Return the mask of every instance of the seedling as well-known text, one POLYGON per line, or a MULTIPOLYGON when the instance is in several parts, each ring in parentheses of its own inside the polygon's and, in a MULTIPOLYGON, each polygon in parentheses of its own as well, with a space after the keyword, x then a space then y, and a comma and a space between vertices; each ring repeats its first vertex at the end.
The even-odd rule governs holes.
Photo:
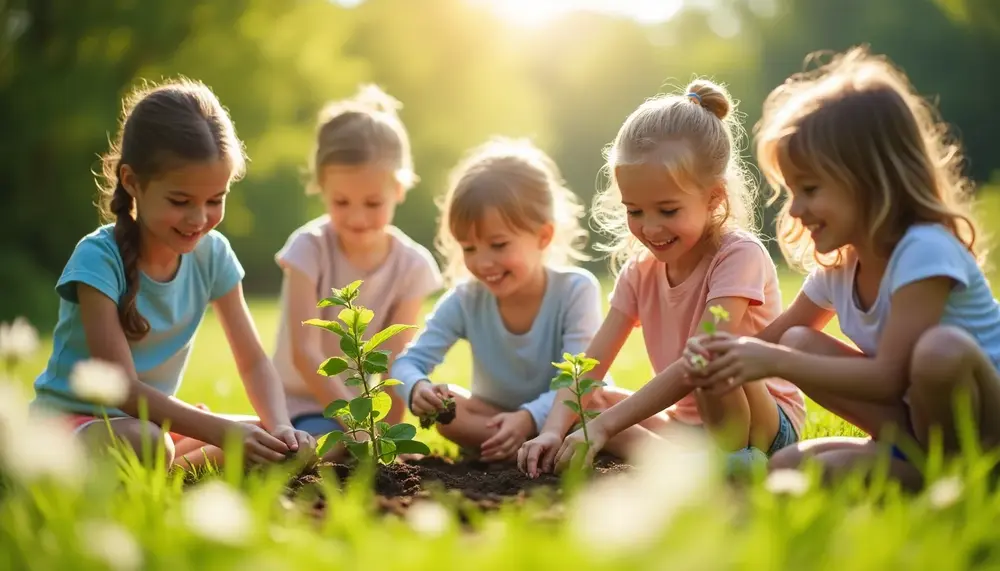
POLYGON ((347 431, 335 430, 322 437, 318 455, 326 455, 338 442, 343 442, 352 455, 361 463, 372 460, 388 465, 400 454, 429 454, 430 450, 424 443, 413 440, 417 428, 405 422, 391 426, 382 420, 391 408, 391 399, 385 391, 386 387, 403 384, 395 379, 385 379, 372 386, 370 375, 387 373, 389 351, 376 348, 395 335, 414 326, 398 324, 390 325, 364 341, 363 335, 374 315, 373 311, 356 303, 362 281, 358 280, 340 289, 333 288, 331 296, 316 303, 319 308, 334 306, 345 307, 338 315, 338 322, 312 318, 302 323, 322 328, 339 336, 342 356, 330 357, 319 366, 318 373, 327 376, 336 376, 348 370, 351 374, 344 383, 348 386, 360 387, 363 393, 350 401, 339 399, 328 404, 324 411, 324 416, 341 420, 347 431))
POLYGON ((446 408, 442 411, 436 410, 424 415, 420 416, 420 426, 426 430, 436 423, 447 425, 455 419, 456 411, 456 405, 454 399, 450 398, 444 398, 443 403, 446 408))
MULTIPOLYGON (((705 333, 709 335, 714 335, 717 331, 719 322, 729 321, 729 314, 726 309, 719 305, 714 305, 708 308, 712 316, 712 321, 706 321, 702 323, 702 328, 705 333)), ((694 355, 691 362, 699 369, 704 369, 708 363, 706 359, 701 355, 694 355)))
POLYGON ((563 404, 580 416, 584 440, 584 452, 590 448, 591 444, 587 430, 587 421, 599 415, 599 411, 583 409, 582 398, 595 389, 607 385, 602 381, 586 378, 581 378, 599 364, 598 360, 586 357, 584 353, 573 355, 564 352, 564 361, 560 363, 553 363, 561 372, 552 380, 550 386, 552 390, 567 388, 574 394, 575 400, 564 400, 563 404))

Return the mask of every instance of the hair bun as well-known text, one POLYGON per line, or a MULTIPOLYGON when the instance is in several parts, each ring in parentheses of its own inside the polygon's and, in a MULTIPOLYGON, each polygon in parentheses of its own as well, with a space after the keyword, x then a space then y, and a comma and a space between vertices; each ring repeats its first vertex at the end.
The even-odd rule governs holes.
POLYGON ((732 108, 732 103, 729 94, 722 86, 707 80, 700 79, 692 82, 686 87, 686 93, 695 95, 691 99, 712 113, 722 121, 727 118, 732 108))

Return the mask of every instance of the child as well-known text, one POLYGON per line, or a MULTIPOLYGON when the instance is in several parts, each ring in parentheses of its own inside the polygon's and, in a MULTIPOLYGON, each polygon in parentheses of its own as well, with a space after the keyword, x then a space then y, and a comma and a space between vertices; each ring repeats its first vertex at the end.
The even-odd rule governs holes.
MULTIPOLYGON (((657 375, 640 390, 610 407, 587 425, 592 446, 583 459, 588 464, 602 448, 626 459, 642 441, 701 426, 742 466, 795 442, 805 420, 802 394, 781 380, 767 379, 721 397, 691 390, 681 359, 686 340, 712 318, 709 306, 721 306, 729 313, 729 321, 718 324, 721 330, 755 334, 782 311, 776 269, 760 240, 746 229, 752 227, 753 190, 744 175, 734 135, 739 128, 731 118, 731 99, 723 88, 703 79, 692 82, 682 94, 663 96, 645 102, 626 119, 609 151, 607 167, 612 180, 607 191, 596 196, 592 217, 615 240, 603 249, 611 251, 614 270, 625 259, 610 300, 611 308, 587 353, 601 363, 591 374, 598 376, 608 370, 633 328, 642 325, 647 353, 657 375)), ((518 455, 519 468, 533 478, 541 471, 561 470, 570 462, 584 437, 580 430, 564 438, 576 415, 564 407, 550 416, 540 435, 523 446, 518 455)))
MULTIPOLYGON (((768 96, 757 143, 761 168, 771 183, 788 190, 779 221, 779 241, 790 264, 814 268, 790 308, 754 339, 724 335, 693 340, 692 351, 703 351, 712 361, 694 380, 718 393, 773 374, 790 380, 821 406, 857 425, 874 438, 816 438, 775 456, 771 467, 796 467, 806 456, 815 456, 830 477, 850 468, 870 466, 886 439, 910 435, 926 451, 933 431, 940 431, 946 454, 959 451, 953 408, 955 389, 967 390, 982 447, 994 447, 1000 442, 1000 311, 977 261, 975 226, 968 210, 968 182, 961 176, 959 147, 944 140, 945 128, 936 122, 933 109, 914 92, 905 75, 886 60, 857 47, 813 72, 795 75, 768 96), (855 349, 820 332, 834 315, 855 349)), ((919 485, 917 472, 896 448, 890 470, 906 485, 919 485)))
POLYGON ((221 222, 231 182, 243 174, 245 162, 242 145, 227 114, 210 89, 197 81, 179 80, 135 92, 127 102, 118 139, 103 161, 102 215, 115 223, 102 226, 80 239, 56 285, 61 305, 49 364, 36 380, 34 408, 66 412, 77 433, 90 443, 109 445, 108 429, 102 419, 105 412, 110 419, 110 432, 139 452, 143 437, 164 440, 168 464, 187 455, 188 466, 209 459, 218 463, 228 435, 235 432, 241 438, 246 459, 257 463, 283 460, 289 451, 314 449, 315 439, 291 427, 276 372, 262 347, 242 293, 243 270, 227 239, 214 228, 221 222), (210 302, 225 330, 241 377, 259 419, 219 416, 175 399, 192 347, 194 336, 210 302), (128 397, 116 409, 85 401, 72 392, 68 378, 77 364, 89 359, 105 360, 121 367, 129 379, 128 397), (166 439, 160 427, 168 421, 175 435, 166 439), (148 408, 148 421, 139 420, 142 400, 148 408))
POLYGON ((561 361, 564 352, 577 353, 587 347, 600 321, 600 285, 590 272, 565 265, 572 258, 582 258, 578 249, 586 236, 578 221, 583 212, 573 193, 563 185, 557 166, 542 151, 525 141, 494 139, 473 150, 455 170, 443 206, 437 244, 446 261, 446 276, 452 285, 465 269, 472 278, 455 285, 440 298, 422 331, 397 360, 391 373, 402 382, 402 394, 418 417, 443 409, 442 398, 454 398, 457 417, 448 424, 437 424, 440 434, 486 462, 511 460, 521 444, 542 426, 553 405, 554 392, 548 389, 557 371, 551 363, 561 361), (471 392, 448 383, 432 384, 428 377, 458 339, 469 341, 473 357, 471 392))
MULTIPOLYGON (((317 301, 329 295, 332 290, 363 279, 359 302, 375 312, 368 329, 374 332, 394 323, 415 324, 424 300, 441 286, 440 272, 431 253, 391 224, 396 207, 416 181, 407 134, 395 111, 398 102, 375 86, 366 86, 353 98, 331 104, 321 113, 312 163, 312 180, 308 192, 321 195, 327 213, 294 231, 275 258, 285 275, 280 299, 281 317, 274 361, 284 383, 292 425, 317 437, 342 427, 336 420, 323 417, 323 410, 331 401, 357 397, 357 389, 344 385, 347 375, 331 378, 316 373, 319 366, 326 358, 341 354, 339 337, 301 323, 311 318, 335 319, 340 307, 317 309, 317 301)), ((405 331, 382 345, 394 359, 413 335, 405 331)), ((392 424, 401 423, 406 407, 396 396, 386 421, 392 424)))

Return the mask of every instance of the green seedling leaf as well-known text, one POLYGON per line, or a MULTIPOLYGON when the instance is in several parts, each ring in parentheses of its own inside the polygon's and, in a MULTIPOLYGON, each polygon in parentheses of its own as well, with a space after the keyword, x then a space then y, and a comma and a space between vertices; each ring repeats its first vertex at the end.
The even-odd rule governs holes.
POLYGON ((331 357, 322 363, 317 372, 322 375, 329 376, 334 376, 339 374, 348 369, 348 364, 346 360, 340 357, 331 357))
POLYGON ((389 423, 382 421, 376 423, 376 427, 379 435, 385 435, 386 432, 391 429, 391 425, 389 423))
POLYGON ((321 300, 316 304, 320 308, 334 306, 347 306, 347 301, 341 297, 334 295, 332 296, 321 300))
POLYGON ((372 401, 371 397, 363 396, 359 396, 351 401, 349 405, 351 414, 356 420, 360 421, 369 415, 372 410, 372 401))
POLYGON ((372 409, 375 413, 375 421, 385 417, 391 407, 392 402, 390 396, 383 392, 379 392, 373 396, 371 401, 372 405, 372 409))
POLYGON ((302 322, 303 325, 308 325, 321 328, 343 336, 344 332, 340 324, 335 321, 326 320, 313 318, 302 322))
POLYGON ((573 411, 579 415, 581 411, 579 404, 574 401, 570 400, 564 400, 563 403, 565 405, 573 411))
POLYGON ((574 381, 573 375, 567 372, 563 371, 551 380, 550 387, 551 390, 557 390, 563 388, 567 388, 573 385, 574 381))
POLYGON ((416 427, 406 423, 400 423, 389 428, 384 434, 385 437, 394 440, 412 440, 416 435, 416 427))
POLYGON ((329 452, 340 442, 344 440, 345 435, 342 431, 334 430, 322 438, 323 441, 321 442, 317 451, 317 456, 323 456, 329 452))
POLYGON ((367 341, 365 343, 362 350, 366 353, 370 352, 377 347, 392 337, 406 330, 416 328, 412 325, 398 324, 394 324, 378 332, 367 341))
POLYGON ((388 352, 379 350, 378 350, 366 355, 363 359, 363 367, 366 373, 371 374, 388 373, 388 352))
POLYGON ((377 441, 379 442, 379 461, 387 464, 392 462, 397 456, 397 444, 392 440, 381 438, 377 441))
POLYGON ((600 415, 600 411, 592 410, 586 410, 582 413, 584 417, 589 420, 595 418, 600 415))
POLYGON ((385 387, 389 387, 403 384, 402 381, 395 379, 386 379, 380 383, 380 386, 385 387))
POLYGON ((422 442, 414 440, 407 440, 401 439, 394 441, 395 445, 395 452, 398 454, 418 454, 429 455, 431 451, 427 445, 422 442))
POLYGON ((339 295, 346 299, 353 301, 356 299, 359 294, 359 290, 361 285, 363 284, 363 280, 357 280, 352 282, 341 289, 339 295))
POLYGON ((590 392, 594 389, 600 387, 606 386, 605 382, 592 379, 583 379, 579 381, 580 394, 586 394, 590 392))
POLYGON ((351 306, 340 311, 337 318, 346 325, 350 331, 355 331, 358 315, 358 311, 351 306))
POLYGON ((364 381, 361 377, 353 376, 344 381, 346 386, 357 386, 359 387, 364 386, 364 381))
POLYGON ((348 405, 348 401, 341 399, 337 399, 326 406, 323 413, 326 418, 334 418, 340 414, 348 405))
POLYGON ((575 365, 571 363, 567 362, 557 363, 552 363, 555 367, 561 371, 571 375, 575 372, 575 365))
POLYGON ((359 355, 357 345, 351 336, 346 335, 341 338, 340 347, 344 355, 352 359, 356 359, 359 355))
POLYGON ((360 461, 369 457, 369 442, 363 442, 345 441, 345 445, 353 456, 360 461))

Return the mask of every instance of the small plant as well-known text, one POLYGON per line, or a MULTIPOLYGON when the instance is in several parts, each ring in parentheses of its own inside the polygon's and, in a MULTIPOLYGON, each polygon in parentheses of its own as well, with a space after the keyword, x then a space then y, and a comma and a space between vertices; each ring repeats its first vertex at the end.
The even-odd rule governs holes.
POLYGON ((583 409, 582 398, 595 389, 607 385, 602 381, 581 378, 599 364, 598 360, 587 357, 583 352, 576 355, 564 353, 564 361, 560 363, 553 363, 561 372, 551 381, 550 388, 556 390, 568 387, 575 396, 575 400, 564 400, 563 404, 579 415, 581 419, 582 430, 584 435, 584 451, 588 450, 591 444, 587 430, 587 421, 599 415, 599 411, 583 409))
POLYGON ((430 413, 420 416, 420 424, 421 428, 428 429, 436 423, 447 425, 455 419, 456 413, 456 405, 454 399, 450 398, 444 398, 443 403, 446 408, 442 411, 435 410, 430 413))
POLYGON ((369 376, 388 372, 389 351, 376 348, 395 335, 414 326, 398 324, 389 325, 366 340, 362 337, 374 315, 373 311, 356 303, 362 281, 358 280, 340 289, 333 288, 331 296, 318 302, 317 307, 343 306, 337 321, 314 319, 306 320, 303 324, 319 327, 339 336, 342 356, 328 358, 319 366, 318 373, 327 376, 334 376, 350 370, 353 374, 344 382, 348 386, 360 387, 363 393, 350 401, 339 399, 332 402, 324 409, 324 417, 339 418, 348 430, 335 430, 325 435, 318 451, 321 457, 342 441, 352 455, 360 462, 372 460, 386 464, 390 463, 400 454, 429 454, 430 450, 424 443, 413 440, 417 428, 407 423, 392 425, 380 420, 385 417, 391 406, 391 399, 385 391, 386 387, 403 384, 396 379, 384 379, 372 387, 369 376))
MULTIPOLYGON (((729 321, 729 314, 726 309, 719 305, 714 305, 708 308, 713 317, 712 321, 706 321, 702 323, 702 328, 705 333, 709 335, 714 335, 717 331, 719 322, 729 321)), ((699 369, 704 369, 708 363, 706 359, 701 355, 694 355, 691 362, 699 369)))

